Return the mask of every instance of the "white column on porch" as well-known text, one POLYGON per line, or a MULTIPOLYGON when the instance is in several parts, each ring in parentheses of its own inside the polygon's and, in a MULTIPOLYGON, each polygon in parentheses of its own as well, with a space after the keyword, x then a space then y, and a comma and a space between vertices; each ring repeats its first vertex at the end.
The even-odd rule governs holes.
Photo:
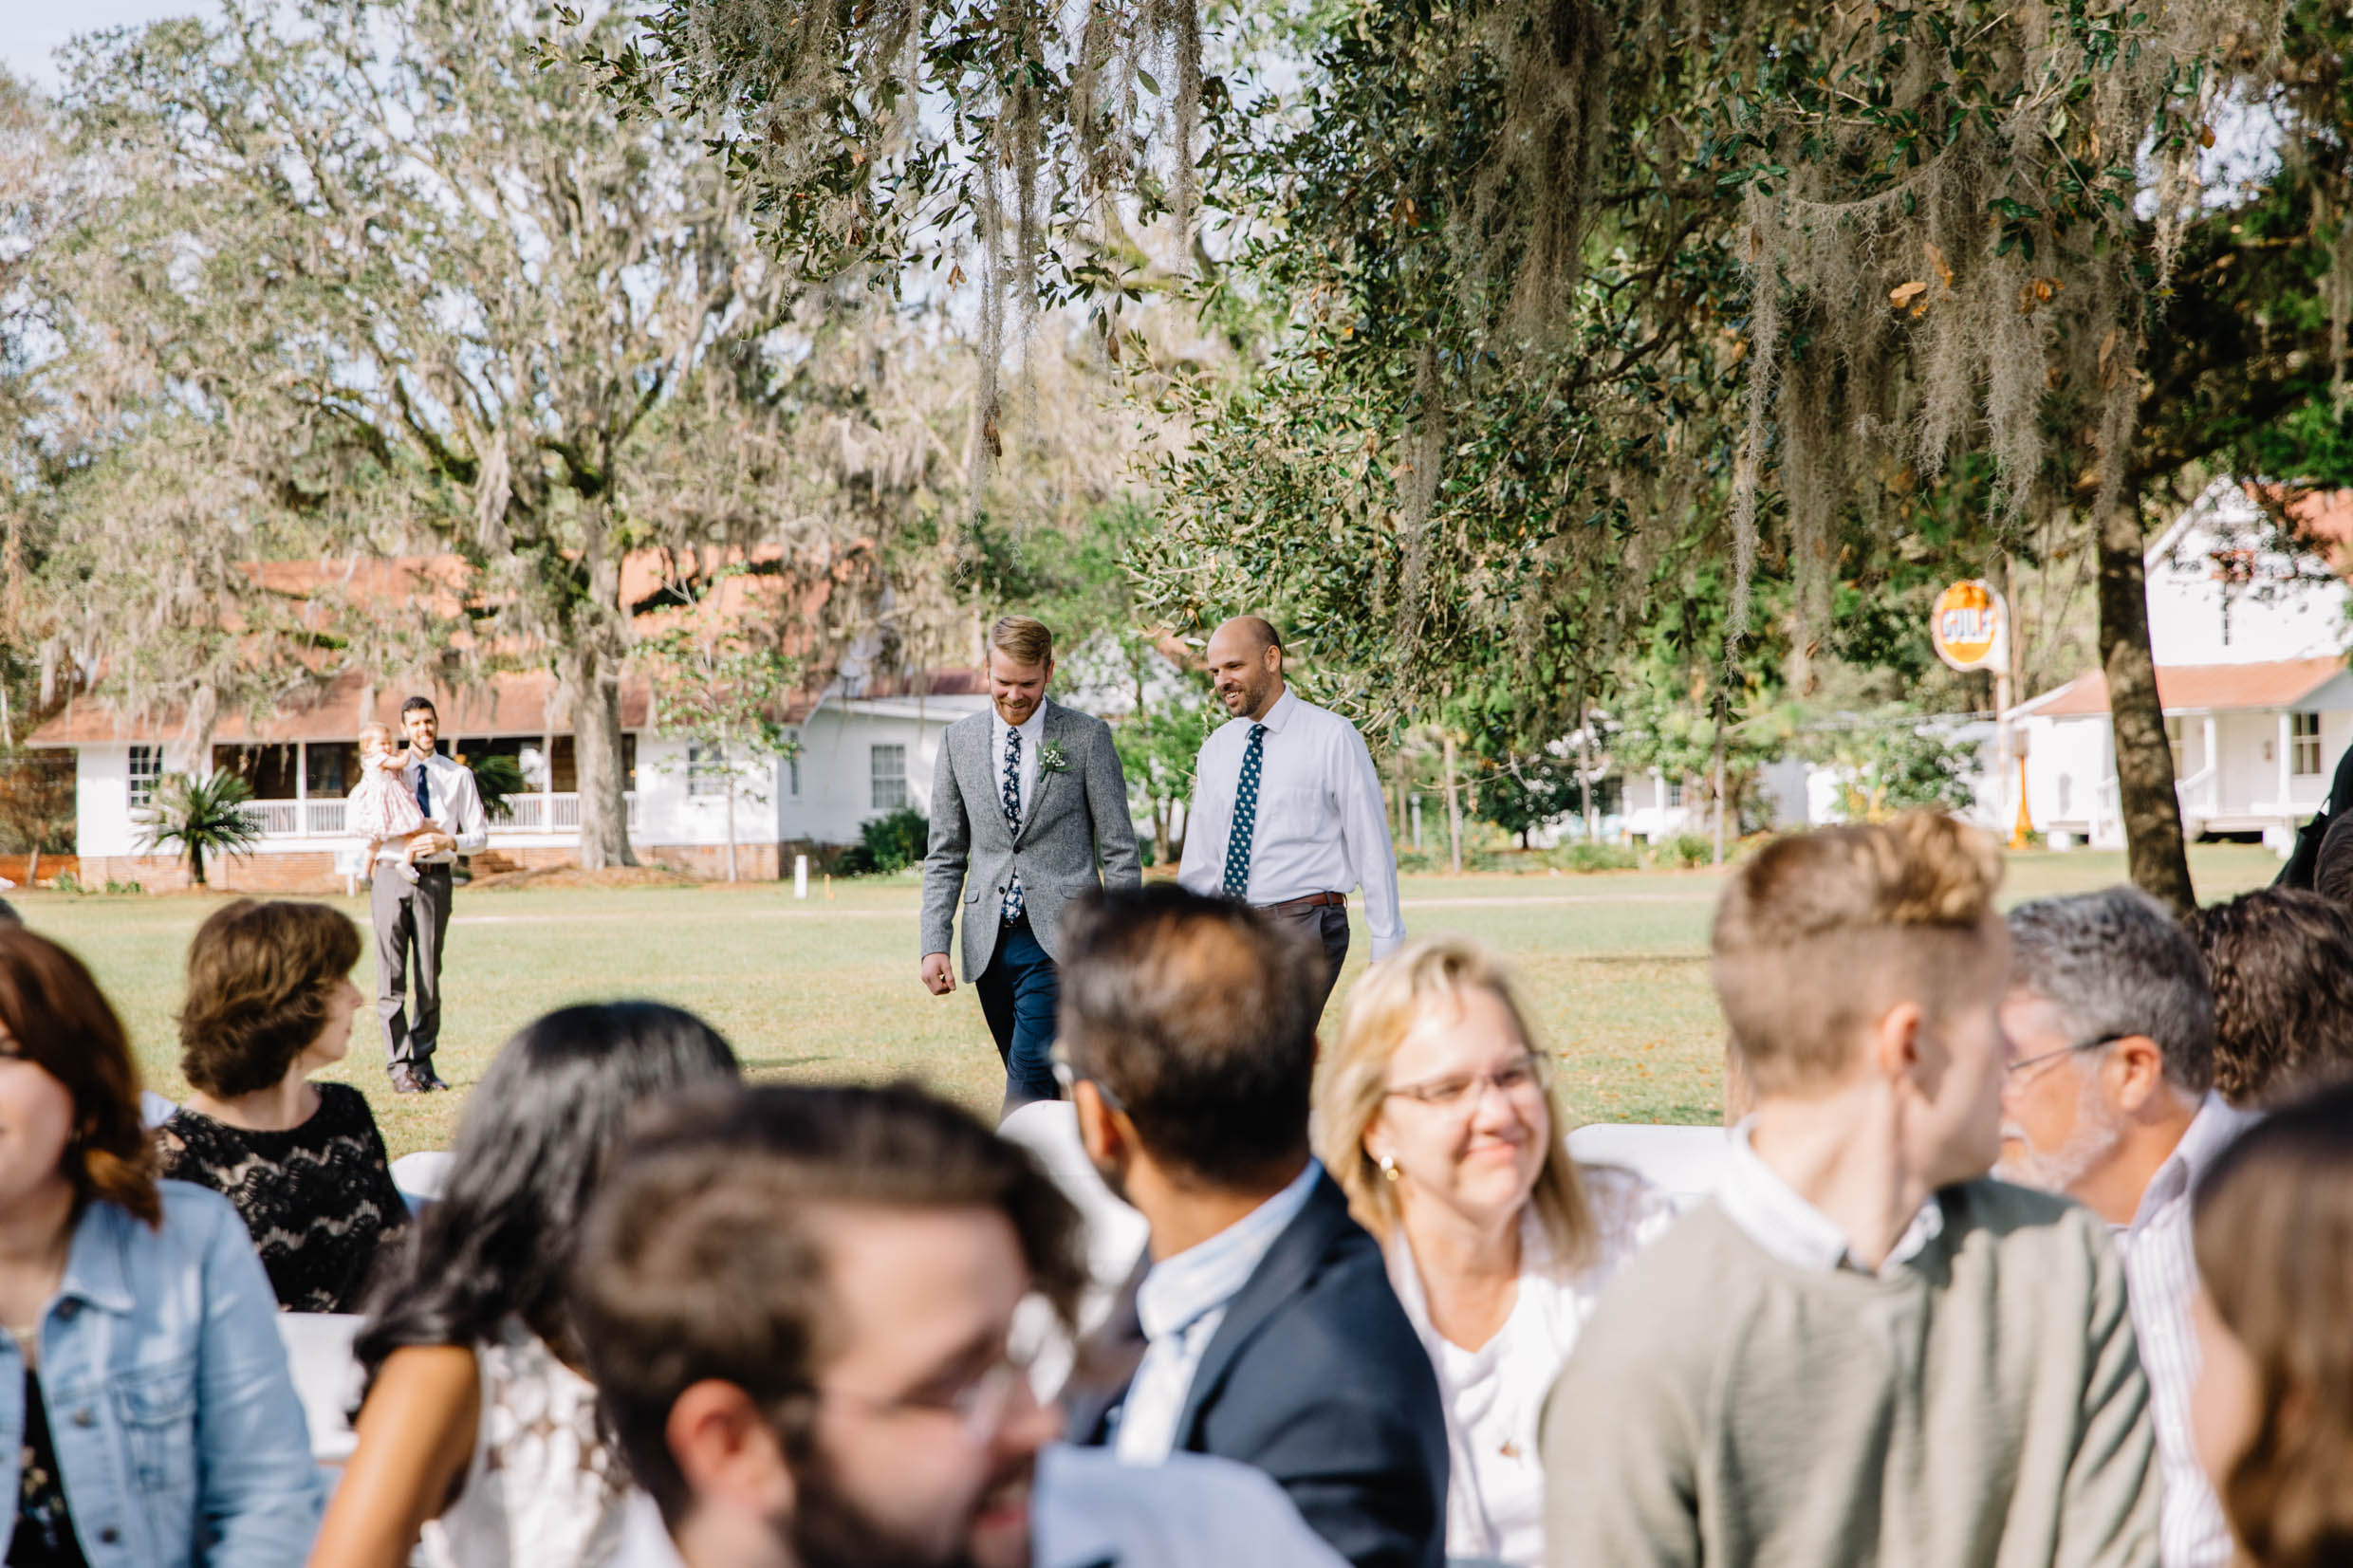
POLYGON ((308 837, 310 830, 309 816, 307 810, 307 742, 297 742, 292 744, 295 780, 297 789, 295 821, 297 836, 308 837))
POLYGON ((2291 716, 2289 711, 2284 709, 2276 713, 2277 741, 2276 745, 2278 808, 2283 822, 2291 833, 2295 827, 2290 792, 2292 755, 2291 716))
POLYGON ((2217 746, 2217 718, 2210 711, 2201 721, 2202 767, 2206 770, 2207 815, 2210 820, 2220 814, 2220 775, 2217 746))

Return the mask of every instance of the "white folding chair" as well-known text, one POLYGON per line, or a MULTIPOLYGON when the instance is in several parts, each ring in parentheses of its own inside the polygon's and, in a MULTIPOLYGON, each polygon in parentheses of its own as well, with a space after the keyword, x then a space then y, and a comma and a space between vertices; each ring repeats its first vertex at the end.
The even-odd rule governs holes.
POLYGON ((406 1201, 413 1216, 441 1195, 454 1157, 450 1152, 426 1150, 401 1156, 392 1162, 390 1169, 396 1187, 406 1201))
POLYGON ((1690 1208, 1714 1192, 1721 1181, 1730 1157, 1730 1131, 1719 1126, 1596 1123, 1574 1129, 1565 1140, 1570 1155, 1582 1164, 1609 1165, 1629 1169, 1669 1196, 1678 1209, 1690 1208))
POLYGON ((361 1391, 363 1373, 353 1356, 353 1341, 364 1319, 357 1314, 318 1314, 279 1312, 276 1319, 292 1379, 306 1420, 314 1459, 322 1466, 341 1466, 356 1448, 357 1439, 348 1416, 361 1391))

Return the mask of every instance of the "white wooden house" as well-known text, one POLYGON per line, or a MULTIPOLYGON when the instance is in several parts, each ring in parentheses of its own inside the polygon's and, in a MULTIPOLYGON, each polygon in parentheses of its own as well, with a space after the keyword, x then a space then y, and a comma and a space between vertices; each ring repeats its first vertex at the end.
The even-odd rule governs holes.
MULTIPOLYGON (((2283 850, 2296 827, 2323 802, 2337 759, 2353 741, 2353 676, 2347 673, 2353 598, 2332 559, 2353 535, 2353 491, 2313 498, 2294 508, 2302 542, 2284 548, 2243 485, 2226 480, 2212 487, 2158 539, 2146 559, 2150 632, 2185 831, 2197 835, 2255 835, 2283 850)), ((2097 669, 2021 704, 2011 711, 2026 760, 2028 805, 2033 823, 2053 839, 2116 848, 2123 842, 2105 679, 2097 669)))
MULTIPOLYGON (((31 747, 70 750, 75 758, 78 876, 86 883, 135 881, 154 889, 185 879, 174 857, 143 849, 145 809, 161 776, 229 769, 242 773, 255 797, 245 809, 262 835, 254 850, 209 869, 216 884, 259 889, 328 889, 358 862, 359 839, 344 827, 344 798, 358 775, 358 730, 368 722, 396 723, 401 701, 414 692, 432 697, 439 712, 442 751, 471 763, 499 752, 515 759, 527 786, 493 816, 478 872, 559 863, 578 858, 580 797, 572 729, 547 673, 510 673, 463 692, 346 673, 261 717, 227 712, 200 742, 176 714, 131 715, 94 698, 76 701, 28 739, 31 747)), ((788 876, 794 852, 856 843, 865 822, 908 806, 926 813, 938 736, 950 722, 987 706, 978 672, 956 668, 894 675, 854 652, 826 688, 794 700, 780 716, 798 748, 738 772, 734 808, 739 876, 788 876)), ((688 738, 665 731, 647 683, 633 679, 622 684, 621 719, 629 838, 639 857, 717 876, 725 863, 727 789, 718 768, 688 738)), ((447 587, 446 563, 431 560, 371 563, 336 579, 342 591, 407 596, 428 603, 447 587)), ((327 575, 314 564, 273 563, 254 569, 277 592, 298 598, 327 575)), ((637 603, 650 593, 652 563, 634 560, 624 571, 623 600, 637 603)))

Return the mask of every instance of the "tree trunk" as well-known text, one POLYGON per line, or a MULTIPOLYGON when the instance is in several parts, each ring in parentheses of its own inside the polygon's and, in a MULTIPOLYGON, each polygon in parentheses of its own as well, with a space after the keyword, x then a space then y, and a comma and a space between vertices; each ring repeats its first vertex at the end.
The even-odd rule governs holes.
POLYGON ((204 860, 204 855, 200 844, 191 843, 189 850, 189 855, 193 883, 200 887, 208 885, 204 860))
POLYGON ((1601 841, 1599 815, 1594 808, 1594 773, 1592 762, 1591 733, 1592 714, 1590 707, 1580 704, 1579 758, 1580 809, 1585 830, 1584 836, 1588 843, 1597 844, 1601 841))
POLYGON ((577 760, 580 817, 579 850, 581 866, 589 870, 638 864, 628 839, 618 664, 592 649, 575 649, 565 655, 565 683, 571 693, 577 760))
POLYGON ((1456 751, 1454 739, 1451 730, 1443 731, 1442 753, 1445 791, 1448 810, 1452 874, 1458 876, 1462 873, 1462 815, 1456 779, 1456 751))
POLYGON ((1155 862, 1156 866, 1166 866, 1170 864, 1171 848, 1170 832, 1171 804, 1166 798, 1155 796, 1153 808, 1155 862))
POLYGON ((2127 840, 2129 876, 2135 884, 2184 915, 2196 909, 2175 783, 2174 766, 2157 687, 2149 635, 2143 553, 2144 544, 2138 475, 2128 475, 2120 497, 2097 524, 2101 656, 2108 692, 2122 820, 2127 840))

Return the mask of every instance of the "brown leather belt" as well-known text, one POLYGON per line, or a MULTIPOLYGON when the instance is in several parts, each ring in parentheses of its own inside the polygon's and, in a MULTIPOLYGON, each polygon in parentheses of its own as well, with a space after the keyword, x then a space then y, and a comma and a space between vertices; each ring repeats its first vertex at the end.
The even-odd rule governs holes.
POLYGON ((1345 907, 1346 895, 1340 893, 1323 892, 1282 902, 1256 906, 1260 910, 1269 913, 1286 913, 1310 908, 1331 906, 1345 907))

